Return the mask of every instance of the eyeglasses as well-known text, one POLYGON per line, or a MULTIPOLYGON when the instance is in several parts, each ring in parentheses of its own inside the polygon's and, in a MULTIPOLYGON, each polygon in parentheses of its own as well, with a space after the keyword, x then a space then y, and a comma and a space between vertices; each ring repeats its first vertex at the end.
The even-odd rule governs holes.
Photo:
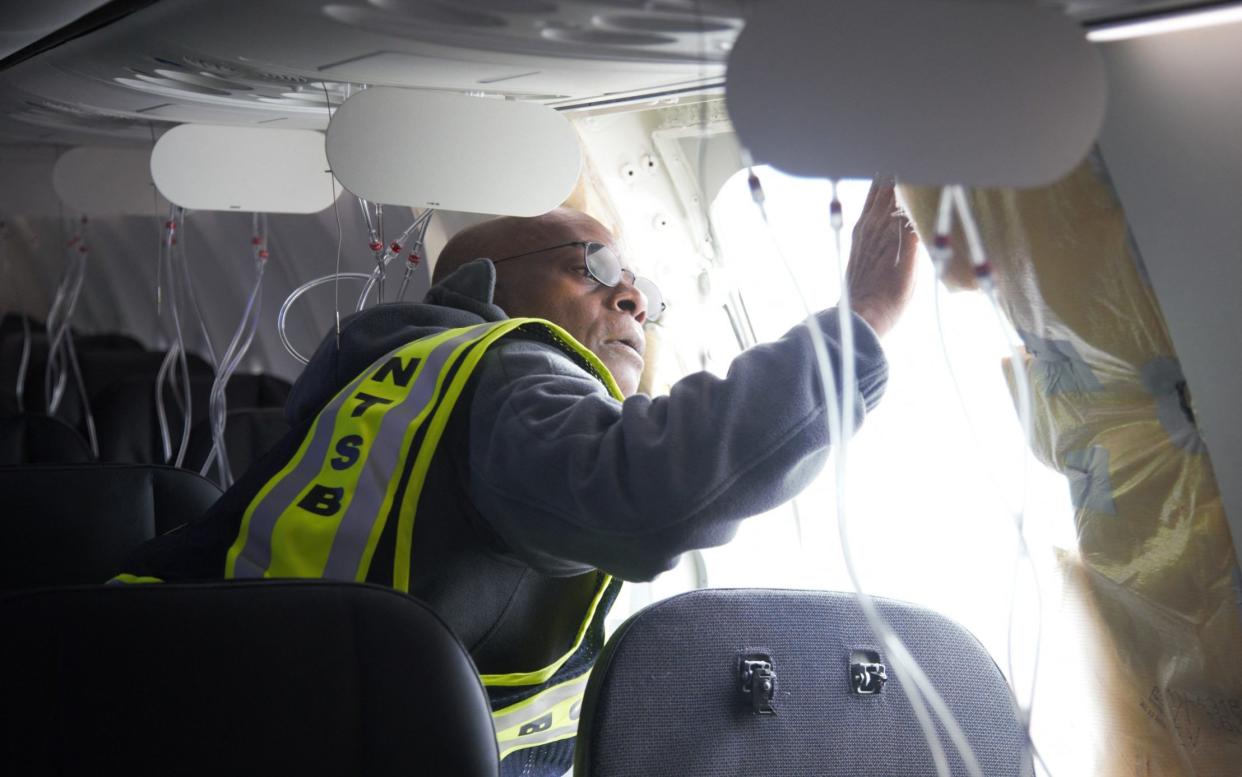
POLYGON ((583 250, 583 259, 587 276, 603 286, 612 288, 625 281, 640 291, 645 297, 647 304, 647 319, 654 322, 660 320, 667 306, 660 291, 654 282, 644 277, 637 276, 631 271, 623 267, 620 259, 612 249, 602 243, 591 241, 572 241, 494 260, 492 264, 572 246, 580 246, 583 250))

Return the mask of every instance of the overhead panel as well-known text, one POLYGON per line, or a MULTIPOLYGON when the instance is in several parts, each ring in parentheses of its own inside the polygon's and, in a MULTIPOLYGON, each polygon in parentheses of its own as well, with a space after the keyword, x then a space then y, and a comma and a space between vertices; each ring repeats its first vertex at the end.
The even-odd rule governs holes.
POLYGON ((1029 187, 1055 181, 1078 164, 1093 145, 1104 117, 1106 88, 1102 62, 1080 28, 1056 9, 1031 4, 965 2, 961 0, 824 0, 814 3, 772 0, 755 5, 729 59, 727 93, 730 116, 742 141, 756 159, 795 174, 828 177, 868 177, 887 171, 910 183, 1029 187))
POLYGON ((157 191, 150 172, 151 151, 144 149, 134 149, 99 147, 79 147, 66 152, 56 161, 53 171, 53 183, 56 193, 66 206, 80 214, 92 217, 124 215, 157 215, 168 213, 168 203, 157 191))
POLYGON ((4 58, 37 42, 74 22, 84 15, 106 4, 107 0, 65 0, 34 2, 27 0, 0 0, 0 16, 4 21, 4 27, 0 32, 0 58, 4 58))
POLYGON ((109 25, 10 68, 0 86, 0 113, 57 132, 59 143, 81 128, 71 115, 49 117, 43 103, 66 104, 109 120, 100 130, 115 138, 137 139, 148 123, 171 122, 237 124, 323 130, 331 112, 352 93, 369 86, 392 86, 503 97, 564 107, 720 83, 728 50, 743 23, 741 0, 668 0, 653 4, 618 0, 350 0, 312 4, 297 0, 160 0, 109 25))
POLYGON ((151 173, 160 191, 173 203, 192 210, 237 211, 272 213, 316 213, 332 205, 335 191, 324 150, 324 135, 316 131, 186 124, 176 127, 160 138, 150 158, 151 173))
POLYGON ((581 169, 581 152, 576 133, 564 116, 546 106, 505 100, 378 87, 354 95, 335 113, 327 133, 327 156, 334 174, 351 193, 378 203, 482 213, 527 216, 539 215, 560 205, 573 190, 581 169))

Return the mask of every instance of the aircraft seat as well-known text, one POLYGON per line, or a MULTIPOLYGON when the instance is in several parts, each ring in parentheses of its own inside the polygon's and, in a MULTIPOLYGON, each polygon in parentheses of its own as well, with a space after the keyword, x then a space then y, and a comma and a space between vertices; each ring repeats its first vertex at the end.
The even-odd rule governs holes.
POLYGON ((12 773, 25 775, 170 773, 190 777, 230 774, 297 774, 306 777, 440 775, 495 777, 498 773, 497 747, 487 698, 470 656, 445 623, 423 603, 389 588, 308 580, 182 585, 118 585, 32 591, 0 597, 0 624, 9 660, 0 663, 0 685, 5 691, 0 759, 12 773))
POLYGON ((76 429, 58 418, 36 413, 23 413, 0 418, 0 465, 42 464, 59 463, 65 464, 90 462, 94 458, 88 443, 76 429))
MULTIPOLYGON (((846 776, 853 777, 925 777, 937 771, 908 697, 902 666, 894 666, 871 630, 853 594, 761 589, 709 589, 694 591, 659 602, 635 614, 611 636, 591 674, 580 713, 574 777, 742 775, 758 777, 846 776)), ((969 632, 942 616, 911 604, 875 598, 875 605, 912 654, 956 718, 987 777, 1028 777, 1034 772, 1026 738, 1005 680, 990 655, 969 632)), ((963 761, 940 728, 951 774, 967 774, 963 761)))
MULTIPOLYGON (((225 445, 232 473, 236 479, 277 443, 291 428, 281 408, 252 407, 228 411, 225 430, 225 445)), ((213 441, 208 420, 203 420, 193 427, 185 462, 185 466, 196 471, 200 470, 210 453, 213 441)), ((214 468, 208 473, 215 472, 214 468)))
MULTIPOLYGON (((164 463, 163 449, 155 406, 154 374, 115 382, 98 396, 94 403, 95 419, 99 436, 101 461, 149 463, 164 463)), ((268 375, 235 375, 228 384, 226 395, 230 411, 251 408, 283 407, 290 390, 289 383, 268 375)), ((204 424, 207 417, 212 380, 209 366, 206 374, 191 372, 191 429, 204 424)), ((164 395, 172 445, 175 452, 180 443, 182 415, 169 388, 165 388, 164 395)), ((264 451, 256 449, 248 458, 253 458, 264 451)), ((198 460, 198 469, 206 454, 205 450, 198 460)), ((187 451, 187 466, 193 466, 187 451)))
POLYGON ((220 495, 219 487, 194 473, 164 466, 100 464, 0 466, 0 493, 5 496, 0 522, 4 523, 5 541, 0 547, 0 590, 83 583, 103 583, 119 571, 130 552, 144 541, 202 515, 220 495))
MULTIPOLYGON (((92 400, 101 390, 122 377, 149 372, 153 377, 164 355, 144 351, 137 339, 121 334, 104 334, 86 335, 74 334, 74 345, 88 395, 92 400)), ((41 328, 31 330, 24 388, 25 407, 29 410, 45 410, 45 380, 48 345, 46 332, 41 328)), ((18 371, 26 341, 21 330, 0 332, 0 374, 3 378, 5 392, 15 396, 18 371)), ((75 427, 83 428, 81 400, 76 382, 69 379, 57 415, 75 427)), ((191 357, 191 370, 211 369, 195 357, 191 357)))

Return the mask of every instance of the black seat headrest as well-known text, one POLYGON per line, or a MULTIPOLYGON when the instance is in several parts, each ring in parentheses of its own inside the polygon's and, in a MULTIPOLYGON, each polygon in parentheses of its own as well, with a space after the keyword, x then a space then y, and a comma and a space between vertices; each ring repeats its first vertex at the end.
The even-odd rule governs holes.
MULTIPOLYGON (((93 403, 101 460, 114 462, 165 463, 156 406, 154 377, 143 376, 115 382, 100 394, 93 403)), ((190 405, 192 427, 208 416, 209 398, 212 381, 209 375, 191 380, 190 405)), ((174 454, 180 446, 183 416, 170 387, 166 384, 163 393, 164 408, 168 422, 171 447, 174 454)))
MULTIPOLYGON (((282 409, 269 407, 231 410, 227 413, 225 432, 226 451, 233 476, 237 478, 285 436, 291 428, 282 409)), ((213 444, 209 419, 200 422, 192 429, 189 447, 184 466, 199 472, 210 453, 213 444)), ((209 474, 217 471, 213 467, 209 474)))
POLYGON ((119 572, 128 555, 141 543, 202 515, 220 495, 220 488, 195 473, 164 466, 99 464, 0 467, 0 494, 4 494, 3 521, 6 541, 0 544, 0 590, 83 583, 102 583, 119 572))
POLYGON ((34 413, 22 413, 0 419, 0 465, 42 464, 53 463, 85 463, 94 460, 88 442, 72 427, 58 418, 34 413))
POLYGON ((232 409, 257 408, 283 408, 292 388, 289 382, 270 374, 234 374, 229 381, 226 392, 228 407, 232 409))
POLYGON ((5 691, 4 724, 0 731, 0 758, 12 772, 25 775, 173 773, 179 775, 263 774, 317 776, 453 775, 457 777, 495 777, 498 773, 497 748, 487 697, 468 653, 439 617, 419 601, 390 589, 358 584, 277 581, 253 583, 112 586, 28 592, 0 599, 0 616, 8 659, 0 665, 0 685, 5 691))

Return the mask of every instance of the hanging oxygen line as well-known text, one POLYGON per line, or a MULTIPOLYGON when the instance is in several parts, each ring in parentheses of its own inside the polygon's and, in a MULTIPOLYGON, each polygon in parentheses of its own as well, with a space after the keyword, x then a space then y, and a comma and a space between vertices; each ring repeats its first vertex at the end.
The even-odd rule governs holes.
MULTIPOLYGON (((873 600, 863 587, 852 554, 847 520, 848 516, 846 496, 848 444, 854 429, 852 386, 844 382, 841 398, 837 396, 835 372, 821 327, 776 237, 767 213, 765 192, 757 175, 751 168, 747 179, 751 196, 760 214, 775 252, 780 258, 806 314, 806 325, 813 348, 819 378, 826 404, 826 424, 836 460, 836 506, 843 561, 863 614, 873 632, 883 645, 890 664, 904 678, 912 709, 932 755, 938 777, 951 777, 951 771, 931 713, 935 716, 957 751, 970 777, 984 777, 979 763, 957 720, 907 648, 879 612, 873 600)), ((844 282, 846 265, 842 245, 843 219, 834 181, 830 212, 839 275, 842 279, 841 302, 838 308, 841 335, 843 379, 853 375, 854 346, 852 321, 849 317, 848 285, 844 282)))
POLYGON ((27 314, 22 313, 21 318, 23 333, 23 342, 17 375, 17 383, 15 392, 17 409, 19 413, 24 413, 24 386, 30 357, 32 341, 30 322, 27 314))
POLYGON ((201 309, 190 269, 187 248, 187 235, 184 225, 185 209, 178 209, 177 218, 177 231, 180 235, 180 239, 176 243, 180 248, 181 259, 179 263, 182 271, 182 279, 191 305, 199 326, 199 330, 213 370, 218 371, 219 366, 212 340, 201 309))
POLYGON ((257 332, 261 309, 261 292, 264 273, 269 257, 267 215, 255 213, 253 217, 252 258, 256 274, 255 283, 238 326, 223 356, 211 388, 209 403, 209 421, 212 438, 212 447, 199 473, 206 476, 212 465, 216 463, 222 487, 228 488, 235 480, 228 460, 225 433, 227 418, 227 384, 248 351, 257 332))
POLYGON ((44 385, 45 395, 45 406, 49 415, 53 415, 58 408, 66 385, 64 339, 69 332, 68 322, 72 315, 81 288, 80 277, 83 273, 86 250, 84 234, 86 221, 83 217, 78 231, 68 241, 67 248, 69 253, 64 271, 46 320, 46 332, 49 345, 44 385))
POLYGON ((184 210, 174 204, 165 223, 165 236, 161 244, 160 266, 167 266, 168 292, 169 312, 173 327, 172 342, 157 374, 155 385, 155 401, 165 461, 178 467, 182 466, 188 448, 192 418, 192 393, 184 335, 181 324, 175 265, 177 253, 177 237, 178 225, 184 223, 184 210), (182 413, 182 427, 180 443, 174 456, 168 419, 164 404, 163 393, 165 381, 169 384, 175 401, 182 413))
MULTIPOLYGON (((32 336, 28 314, 21 312, 20 317, 23 333, 22 347, 17 374, 17 381, 14 392, 17 412, 24 413, 24 385, 30 354, 32 336)), ((5 287, 16 291, 16 284, 11 280, 12 272, 11 258, 7 249, 4 254, 3 275, 8 282, 5 287)), ((8 223, 0 220, 0 245, 7 248, 10 236, 8 223)), ((15 292, 13 304, 15 310, 20 306, 15 292)))
MULTIPOLYGON (((93 416, 72 337, 71 324, 84 284, 89 256, 86 234, 88 220, 85 216, 80 219, 78 232, 69 241, 70 256, 61 282, 58 286, 46 324, 47 338, 49 343, 45 373, 45 400, 48 416, 56 415, 71 377, 74 382, 83 410, 84 421, 92 452, 97 458, 99 454, 98 439, 93 416)), ((23 388, 29 357, 28 335, 19 369, 19 406, 24 405, 23 388)), ((28 323, 23 319, 24 332, 29 333, 28 323)))
MULTIPOLYGON (((1011 600, 1008 625, 1009 643, 1007 659, 1007 670, 1017 715, 1026 730, 1028 745, 1046 771, 1046 766, 1030 735, 1030 730, 1038 680, 1043 628, 1043 595, 1039 575, 1025 536, 1025 516, 1029 485, 1029 456, 1023 455, 1020 503, 1013 512, 1016 535, 1017 561, 1011 586, 1011 600), (1036 599, 1036 638, 1027 705, 1023 707, 1017 695, 1017 678, 1013 654, 1018 576, 1023 563, 1027 566, 1034 584, 1036 599)), ((987 257, 981 235, 964 188, 960 186, 946 186, 942 190, 938 208, 934 240, 930 251, 938 284, 954 258, 951 237, 955 214, 964 234, 974 276, 990 305, 1010 351, 1011 372, 1014 381, 1025 450, 1030 448, 1033 432, 1033 414, 1031 404, 1031 387, 1022 357, 1012 338, 999 300, 992 266, 987 257)))
POLYGON ((383 259, 385 252, 385 247, 383 227, 383 209, 381 204, 374 204, 374 216, 371 211, 372 204, 362 197, 357 197, 363 215, 368 234, 368 246, 372 253, 376 263, 375 274, 377 278, 377 301, 382 303, 384 294, 385 266, 383 259))
POLYGON ((402 279, 395 301, 399 302, 403 301, 410 279, 420 263, 424 248, 425 235, 435 211, 427 210, 419 214, 400 236, 378 254, 376 268, 360 294, 356 307, 356 311, 362 310, 373 287, 377 289, 377 303, 382 301, 382 285, 389 263, 402 252, 404 246, 409 245, 410 249, 402 279))
POLYGON ((390 263, 408 246, 408 253, 401 283, 393 301, 403 302, 413 274, 421 264, 425 251, 425 236, 435 210, 425 210, 417 216, 398 238, 384 247, 381 243, 376 262, 376 266, 371 272, 337 272, 313 279, 296 288, 283 302, 277 317, 277 328, 280 339, 287 352, 302 364, 308 364, 309 358, 298 351, 289 338, 287 331, 287 317, 294 303, 306 293, 317 287, 345 279, 362 281, 364 285, 357 301, 356 311, 362 310, 371 291, 381 283, 390 263))

